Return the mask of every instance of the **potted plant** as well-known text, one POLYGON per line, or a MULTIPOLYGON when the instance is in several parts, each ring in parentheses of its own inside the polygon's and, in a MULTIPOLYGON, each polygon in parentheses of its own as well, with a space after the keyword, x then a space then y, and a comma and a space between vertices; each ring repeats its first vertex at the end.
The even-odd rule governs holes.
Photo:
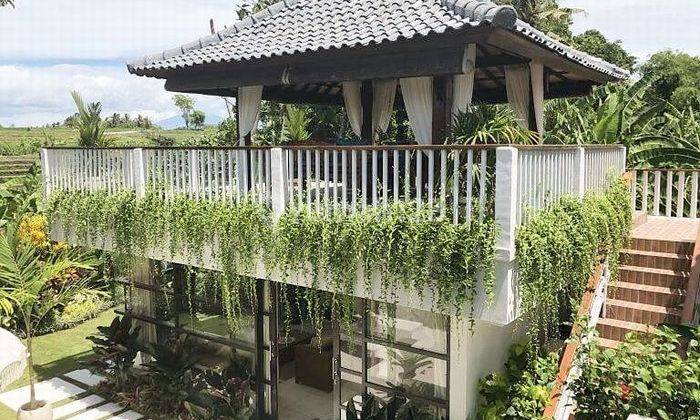
POLYGON ((93 269, 93 262, 72 248, 46 254, 30 242, 21 239, 17 234, 16 223, 12 222, 5 226, 4 232, 0 232, 0 282, 12 301, 21 326, 25 332, 28 357, 27 362, 29 370, 30 401, 19 408, 18 419, 30 419, 34 420, 53 419, 51 404, 45 401, 37 400, 34 381, 32 345, 35 330, 45 316, 58 307, 66 304, 71 297, 85 288, 86 279, 82 278, 58 281, 63 273, 70 268, 85 269, 93 269))

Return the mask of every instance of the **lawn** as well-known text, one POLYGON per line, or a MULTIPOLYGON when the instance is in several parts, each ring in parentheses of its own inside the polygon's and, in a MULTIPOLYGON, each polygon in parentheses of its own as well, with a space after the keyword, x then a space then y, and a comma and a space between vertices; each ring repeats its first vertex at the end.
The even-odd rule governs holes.
MULTIPOLYGON (((92 344, 86 337, 96 333, 98 326, 109 325, 115 315, 114 310, 110 309, 103 312, 95 318, 87 321, 73 328, 37 337, 34 341, 34 362, 37 381, 52 378, 59 374, 66 373, 79 368, 78 362, 91 354, 92 344)), ((28 368, 21 379, 13 383, 8 389, 14 389, 28 384, 28 368)), ((8 408, 0 403, 0 419, 10 419, 15 416, 8 408)))

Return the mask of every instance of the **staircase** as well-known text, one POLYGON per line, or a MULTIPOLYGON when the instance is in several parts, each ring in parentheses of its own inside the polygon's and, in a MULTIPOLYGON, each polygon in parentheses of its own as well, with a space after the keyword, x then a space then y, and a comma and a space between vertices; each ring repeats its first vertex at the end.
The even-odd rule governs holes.
POLYGON ((692 256, 694 249, 694 240, 689 240, 687 235, 656 235, 666 239, 650 239, 648 235, 635 235, 635 228, 628 248, 621 254, 619 280, 609 285, 606 309, 597 326, 600 336, 598 343, 605 347, 615 347, 630 332, 648 333, 661 323, 680 324, 682 309, 690 276, 692 256))

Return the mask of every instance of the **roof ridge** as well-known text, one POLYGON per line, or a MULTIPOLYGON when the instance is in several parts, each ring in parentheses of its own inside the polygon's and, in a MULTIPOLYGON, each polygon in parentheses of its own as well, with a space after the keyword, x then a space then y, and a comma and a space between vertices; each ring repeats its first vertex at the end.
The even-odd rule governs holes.
POLYGON ((441 0, 441 4, 460 16, 479 23, 485 22, 503 27, 509 29, 514 28, 518 19, 518 14, 514 7, 509 5, 499 5, 489 0, 441 0))

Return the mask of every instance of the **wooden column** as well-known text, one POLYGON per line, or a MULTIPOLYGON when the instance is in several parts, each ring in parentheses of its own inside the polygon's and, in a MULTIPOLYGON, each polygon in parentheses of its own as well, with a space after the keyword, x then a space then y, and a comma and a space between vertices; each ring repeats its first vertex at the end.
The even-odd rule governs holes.
POLYGON ((361 133, 361 138, 373 144, 373 131, 372 126, 373 104, 373 90, 371 81, 363 81, 361 88, 361 98, 363 118, 361 133))
POLYGON ((451 113, 453 98, 452 92, 453 88, 453 79, 451 75, 433 76, 433 108, 432 131, 432 144, 440 144, 444 143, 448 133, 451 122, 451 113))

